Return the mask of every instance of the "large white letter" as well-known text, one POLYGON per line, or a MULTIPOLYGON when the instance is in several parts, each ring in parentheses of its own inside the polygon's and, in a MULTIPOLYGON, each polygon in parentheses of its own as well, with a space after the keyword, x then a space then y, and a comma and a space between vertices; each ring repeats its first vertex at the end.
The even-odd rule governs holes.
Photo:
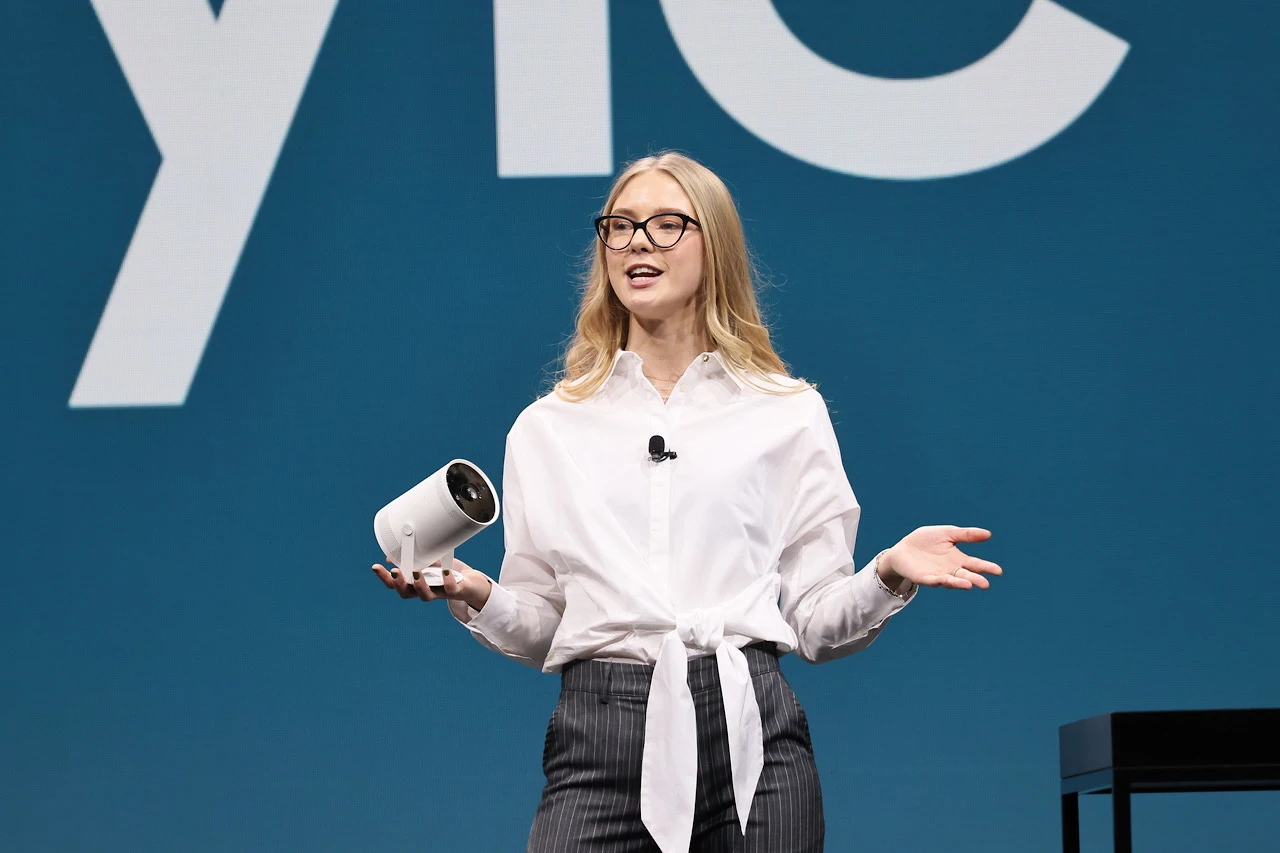
POLYGON ((558 0, 555 4, 525 0, 494 0, 495 83, 498 167, 499 177, 607 175, 613 171, 607 0, 558 0))
POLYGON ((144 3, 127 0, 93 0, 93 4, 163 159, 72 394, 70 406, 142 406, 183 404, 338 0, 226 0, 216 20, 206 0, 168 0, 144 3))
POLYGON ((831 170, 872 178, 913 179, 948 177, 985 169, 1021 156, 1050 140, 1077 119, 1106 87, 1128 51, 1127 43, 1049 0, 1034 0, 1021 23, 998 48, 966 68, 931 78, 889 79, 867 76, 839 67, 816 55, 791 33, 769 0, 662 0, 662 7, 676 43, 699 81, 723 108, 753 134, 794 157, 831 170))

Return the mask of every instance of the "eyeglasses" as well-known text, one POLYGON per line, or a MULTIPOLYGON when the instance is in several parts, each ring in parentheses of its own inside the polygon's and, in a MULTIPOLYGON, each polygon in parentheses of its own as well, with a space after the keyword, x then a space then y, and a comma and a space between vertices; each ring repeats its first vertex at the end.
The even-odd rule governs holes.
POLYGON ((638 222, 627 217, 619 215, 606 215, 597 217, 594 221, 599 238, 609 249, 616 250, 626 249, 632 241, 637 231, 643 230, 650 243, 656 248, 665 249, 673 247, 681 238, 690 224, 700 228, 700 223, 691 217, 682 213, 660 213, 638 222))

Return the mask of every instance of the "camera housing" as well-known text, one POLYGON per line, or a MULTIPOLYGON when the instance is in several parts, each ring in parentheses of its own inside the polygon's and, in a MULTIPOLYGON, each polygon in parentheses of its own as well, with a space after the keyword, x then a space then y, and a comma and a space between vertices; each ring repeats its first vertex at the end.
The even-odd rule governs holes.
POLYGON ((442 570, 451 567, 455 548, 496 521, 501 510, 496 489, 481 469, 466 460, 454 459, 377 512, 374 519, 374 534, 388 561, 396 565, 411 583, 414 571, 420 572, 431 586, 442 585, 442 570), (439 559, 441 566, 432 566, 439 559))

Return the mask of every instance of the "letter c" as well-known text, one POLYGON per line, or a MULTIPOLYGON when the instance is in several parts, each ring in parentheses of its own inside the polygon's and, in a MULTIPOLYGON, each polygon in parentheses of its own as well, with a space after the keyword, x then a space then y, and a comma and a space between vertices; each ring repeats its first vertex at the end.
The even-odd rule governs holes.
POLYGON ((660 0, 676 44, 698 80, 727 113, 760 139, 796 158, 834 171, 876 179, 924 179, 956 176, 997 166, 1036 149, 1070 126, 1106 88, 1130 48, 1126 42, 1049 0, 1034 0, 1022 21, 1001 45, 971 65, 943 75, 912 79, 887 79, 860 74, 822 59, 794 36, 767 0, 660 0))

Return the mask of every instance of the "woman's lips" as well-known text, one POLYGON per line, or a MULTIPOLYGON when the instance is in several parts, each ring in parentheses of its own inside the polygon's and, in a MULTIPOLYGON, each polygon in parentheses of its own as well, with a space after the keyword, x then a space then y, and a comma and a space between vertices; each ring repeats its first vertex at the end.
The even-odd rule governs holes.
POLYGON ((628 280, 633 288, 642 289, 649 287, 656 282, 662 277, 661 273, 656 275, 628 276, 628 280))

